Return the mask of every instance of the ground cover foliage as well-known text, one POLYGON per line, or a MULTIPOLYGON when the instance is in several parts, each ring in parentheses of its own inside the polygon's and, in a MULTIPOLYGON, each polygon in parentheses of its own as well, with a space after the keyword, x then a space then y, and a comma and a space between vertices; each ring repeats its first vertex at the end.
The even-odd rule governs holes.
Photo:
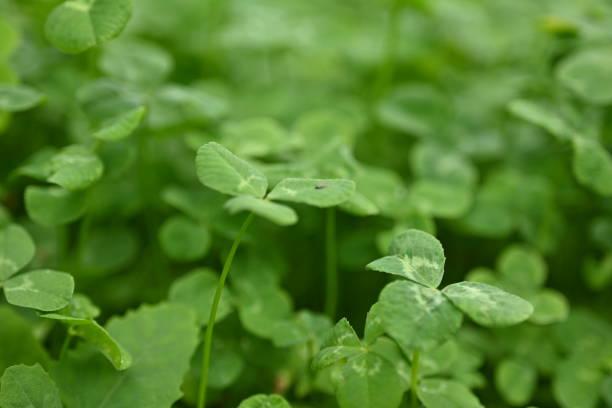
POLYGON ((205 408, 476 408, 529 407, 612 408, 612 79, 612 3, 596 0, 501 1, 463 0, 300 1, 296 0, 0 0, 0 408, 205 408))

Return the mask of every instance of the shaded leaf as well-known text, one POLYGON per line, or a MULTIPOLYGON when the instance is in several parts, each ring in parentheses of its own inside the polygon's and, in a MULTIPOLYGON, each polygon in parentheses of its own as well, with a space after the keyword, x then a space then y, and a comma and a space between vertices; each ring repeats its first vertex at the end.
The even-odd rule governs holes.
POLYGON ((579 182, 599 193, 607 196, 612 195, 612 158, 608 152, 596 141, 580 137, 573 139, 573 149, 574 153, 573 160, 573 170, 575 175, 579 182))
POLYGON ((57 226, 67 224, 81 217, 85 209, 85 195, 81 192, 71 192, 59 187, 50 187, 28 186, 25 191, 25 204, 27 212, 30 218, 41 225, 48 226, 57 226))
POLYGON ((612 58, 611 49, 600 49, 594 48, 580 50, 566 58, 560 63, 556 73, 558 78, 562 84, 573 91, 579 96, 586 101, 595 104, 607 104, 612 102, 612 58))
POLYGON ((15 112, 29 109, 39 104, 43 99, 42 94, 35 90, 24 85, 8 84, 0 84, 0 111, 15 112))
POLYGON ((537 376, 537 372, 536 368, 526 362, 515 359, 505 359, 498 364, 495 371, 495 384, 497 389, 508 403, 514 406, 522 406, 529 402, 536 388, 537 376))
POLYGON ((159 238, 162 248, 167 255, 174 260, 184 262, 195 261, 205 256, 211 244, 211 234, 209 230, 201 224, 183 216, 173 216, 165 221, 159 231, 159 238))
POLYGON ((32 239, 26 230, 20 226, 15 224, 10 224, 0 228, 0 283, 13 275, 30 262, 34 256, 36 248, 32 239))
POLYGON ((226 202, 225 207, 231 214, 234 214, 243 211, 249 211, 269 220, 276 224, 283 226, 293 225, 298 221, 298 217, 295 211, 291 208, 287 206, 251 196, 242 195, 232 198, 226 202))

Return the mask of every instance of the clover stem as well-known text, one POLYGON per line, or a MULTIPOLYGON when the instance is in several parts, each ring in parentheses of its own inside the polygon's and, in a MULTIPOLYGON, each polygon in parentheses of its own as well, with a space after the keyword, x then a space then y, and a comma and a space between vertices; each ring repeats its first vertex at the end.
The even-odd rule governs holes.
POLYGON ((387 29, 385 34, 384 47, 385 47, 384 56, 378 71, 375 83, 374 94, 373 100, 376 101, 383 96, 393 79, 397 57, 397 53, 400 22, 401 11, 404 6, 404 0, 394 0, 389 10, 387 29))
POLYGON ((336 232, 335 209, 333 207, 326 209, 326 252, 325 256, 326 268, 326 288, 325 313, 334 321, 337 310, 338 298, 338 278, 337 261, 336 238, 336 232))
POLYGON ((420 352, 419 350, 413 351, 411 366, 411 408, 418 408, 418 404, 417 393, 419 364, 420 352))
POLYGON ((72 339, 72 334, 68 331, 65 337, 60 350, 59 356, 59 360, 62 361, 70 345, 70 343, 72 339))
POLYGON ((231 247, 223 266, 222 272, 219 279, 214 295, 208 322, 206 329, 204 341, 201 376, 198 393, 198 399, 197 408, 204 408, 206 401, 206 394, 212 344, 215 321, 218 307, 224 287, 226 279, 230 271, 234 256, 241 241, 248 227, 252 221, 254 214, 250 213, 243 223, 231 247))

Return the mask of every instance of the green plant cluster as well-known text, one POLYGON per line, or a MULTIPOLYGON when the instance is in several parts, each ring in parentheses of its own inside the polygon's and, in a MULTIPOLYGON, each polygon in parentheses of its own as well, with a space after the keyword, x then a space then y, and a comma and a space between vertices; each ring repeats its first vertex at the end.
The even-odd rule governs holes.
POLYGON ((612 408, 612 3, 599 0, 340 0, 0 0, 0 408, 507 408, 612 408))

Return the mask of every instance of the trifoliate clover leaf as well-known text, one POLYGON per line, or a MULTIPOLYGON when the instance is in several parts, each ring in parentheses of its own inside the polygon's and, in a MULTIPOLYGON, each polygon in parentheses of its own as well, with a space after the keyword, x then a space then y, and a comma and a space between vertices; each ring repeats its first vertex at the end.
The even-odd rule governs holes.
POLYGON ((231 214, 234 214, 243 211, 249 211, 269 220, 278 225, 284 226, 293 225, 298 221, 298 217, 295 211, 291 208, 287 206, 251 196, 242 195, 232 198, 226 202, 225 207, 231 214))
POLYGON ((37 364, 33 366, 19 365, 10 367, 6 369, 0 380, 0 405, 4 408, 62 408, 61 400, 59 390, 53 381, 40 365, 37 364))
POLYGON ((258 198, 263 198, 267 190, 268 182, 264 174, 248 163, 238 157, 222 146, 215 142, 210 142, 200 147, 198 151, 196 159, 196 169, 198 178, 205 186, 223 193, 236 196, 241 195, 249 195, 258 198))
POLYGON ((30 218, 37 223, 46 226, 57 226, 67 224, 81 217, 85 210, 85 200, 86 196, 81 192, 71 192, 59 187, 28 186, 25 191, 25 204, 26 210, 30 218))
POLYGON ((291 408, 290 404, 280 395, 269 395, 259 394, 251 397, 241 402, 238 408, 291 408))
POLYGON ((403 349, 408 351, 416 349, 427 350, 434 348, 450 338, 460 327, 462 320, 462 314, 439 290, 425 287, 411 281, 399 281, 388 284, 382 291, 379 298, 380 310, 380 317, 385 330, 403 349))
POLYGON ((40 103, 43 99, 42 94, 35 90, 24 85, 6 84, 0 84, 0 111, 13 112, 21 111, 29 109, 40 103))
POLYGON ((401 276, 421 284, 435 289, 441 282, 444 272, 444 266, 445 258, 442 246, 436 238, 425 232, 417 230, 411 229, 400 234, 393 239, 389 251, 392 255, 384 257, 374 261, 367 265, 367 268, 379 271, 401 276))
POLYGON ((513 325, 521 322, 530 317, 533 311, 533 306, 525 300, 519 297, 504 291, 494 286, 477 282, 469 282, 465 281, 449 285, 443 289, 444 295, 450 299, 455 306, 465 313, 476 322, 484 326, 493 327, 499 327, 513 325))
POLYGON ((268 195, 268 199, 304 203, 318 207, 329 207, 338 205, 346 201, 351 197, 355 190, 355 184, 352 180, 340 179, 316 179, 294 178, 288 178, 279 182, 268 195))
POLYGON ((25 229, 18 225, 14 224, 10 224, 0 228, 0 282, 8 279, 31 261, 35 254, 35 246, 33 240, 25 229))
POLYGON ((126 138, 131 134, 132 134, 142 121, 146 112, 146 107, 141 106, 116 116, 105 122, 100 129, 95 132, 93 136, 97 139, 105 141, 118 141, 126 138))
POLYGON ((54 183, 70 191, 85 189, 102 177, 104 169, 103 163, 98 156, 82 146, 70 146, 53 156, 49 164, 49 173, 48 182, 54 183))
POLYGON ((74 279, 70 274, 47 269, 37 270, 21 274, 4 282, 4 292, 7 302, 17 306, 31 308, 43 311, 53 311, 61 309, 69 305, 74 289, 74 279))
POLYGON ((68 0, 54 9, 48 17, 45 27, 45 32, 48 39, 56 48, 68 53, 80 53, 92 47, 103 43, 119 35, 129 20, 132 10, 131 0, 68 0))

